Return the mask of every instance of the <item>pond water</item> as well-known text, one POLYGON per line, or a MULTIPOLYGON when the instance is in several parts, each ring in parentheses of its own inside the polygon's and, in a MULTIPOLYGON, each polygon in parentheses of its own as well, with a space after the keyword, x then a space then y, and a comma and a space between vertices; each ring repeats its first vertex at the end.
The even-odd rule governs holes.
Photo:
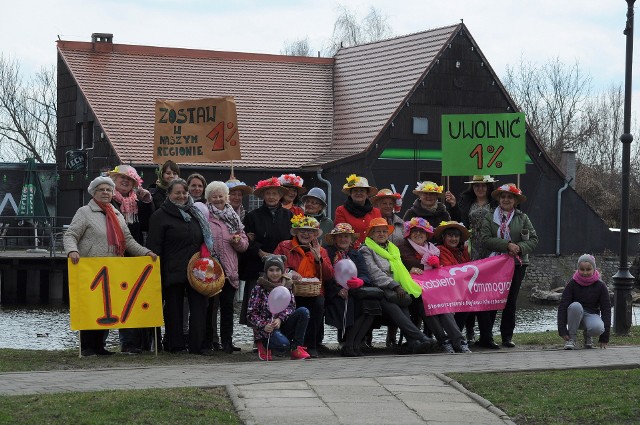
MULTIPOLYGON (((0 348, 55 350, 72 349, 77 348, 78 340, 76 331, 70 331, 68 307, 60 307, 38 306, 0 306, 0 348)), ((544 331, 556 332, 556 306, 543 306, 530 303, 523 298, 519 303, 516 333, 544 331)), ((241 344, 250 344, 252 340, 252 332, 248 327, 236 324, 234 328, 234 342, 241 344)), ((332 343, 336 341, 336 332, 334 328, 325 325, 325 342, 332 343)), ((373 341, 379 343, 384 343, 386 336, 386 328, 373 331, 373 341)), ((632 316, 632 323, 636 325, 640 324, 640 305, 634 305, 632 316)), ((110 332, 107 344, 113 347, 118 345, 117 332, 110 332)), ((499 316, 494 332, 499 335, 499 316)))

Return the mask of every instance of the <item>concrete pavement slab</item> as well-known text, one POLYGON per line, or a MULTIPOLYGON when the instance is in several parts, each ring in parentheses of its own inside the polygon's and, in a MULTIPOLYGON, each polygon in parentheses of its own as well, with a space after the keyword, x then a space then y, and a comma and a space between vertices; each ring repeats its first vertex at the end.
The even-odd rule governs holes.
POLYGON ((338 419, 340 424, 423 424, 424 422, 416 413, 409 409, 402 402, 396 401, 377 404, 369 404, 363 405, 352 402, 329 403, 329 406, 338 419))

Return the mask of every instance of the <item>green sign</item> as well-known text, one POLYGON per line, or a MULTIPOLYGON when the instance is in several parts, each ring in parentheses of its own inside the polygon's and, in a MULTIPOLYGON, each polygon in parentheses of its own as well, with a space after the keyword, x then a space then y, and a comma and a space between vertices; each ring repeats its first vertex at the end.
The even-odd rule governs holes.
POLYGON ((524 174, 526 157, 525 147, 526 143, 526 134, 525 117, 523 113, 507 113, 505 114, 484 114, 442 115, 442 175, 447 176, 493 175, 524 174))

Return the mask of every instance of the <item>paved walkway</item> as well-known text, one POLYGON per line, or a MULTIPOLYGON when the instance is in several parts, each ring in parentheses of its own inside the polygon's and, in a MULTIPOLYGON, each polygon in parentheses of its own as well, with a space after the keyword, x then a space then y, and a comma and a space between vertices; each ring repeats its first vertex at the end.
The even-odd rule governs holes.
POLYGON ((559 350, 523 351, 502 349, 494 352, 480 352, 467 355, 435 354, 415 356, 375 356, 359 358, 332 358, 304 361, 277 360, 272 362, 253 362, 135 368, 123 368, 38 372, 0 373, 0 394, 5 395, 122 389, 226 386, 241 419, 248 424, 384 424, 388 423, 417 424, 459 423, 492 424, 512 423, 508 417, 487 401, 468 391, 441 374, 451 372, 536 370, 597 367, 640 367, 640 347, 614 347, 604 350, 599 349, 567 351, 559 350))

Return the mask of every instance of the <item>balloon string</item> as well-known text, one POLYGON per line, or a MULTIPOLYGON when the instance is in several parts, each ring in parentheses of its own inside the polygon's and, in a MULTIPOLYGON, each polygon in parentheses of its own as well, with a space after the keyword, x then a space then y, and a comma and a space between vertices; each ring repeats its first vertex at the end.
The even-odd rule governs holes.
POLYGON ((343 317, 343 333, 347 334, 346 333, 346 321, 348 302, 348 298, 344 299, 345 305, 343 317))
MULTIPOLYGON (((269 332, 268 335, 267 341, 267 345, 265 348, 265 361, 269 362, 269 355, 268 357, 269 351, 269 346, 270 342, 271 332, 269 332)), ((274 320, 274 314, 272 314, 271 324, 274 320)))

